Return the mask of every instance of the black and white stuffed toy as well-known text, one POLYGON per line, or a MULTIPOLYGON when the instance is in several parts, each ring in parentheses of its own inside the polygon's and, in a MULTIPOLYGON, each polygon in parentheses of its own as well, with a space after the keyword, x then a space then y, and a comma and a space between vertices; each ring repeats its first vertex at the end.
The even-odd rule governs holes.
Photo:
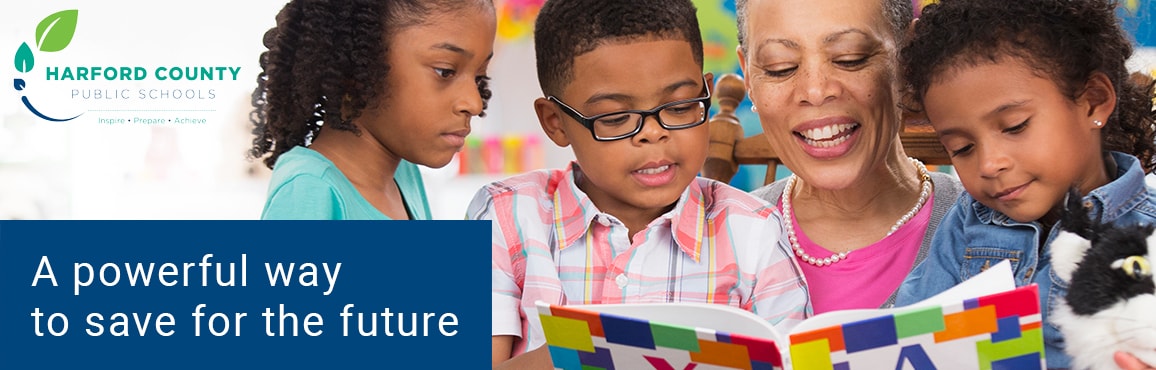
POLYGON ((1056 276, 1070 283, 1067 297, 1057 299, 1050 319, 1063 333, 1066 344, 1066 352, 1073 357, 1073 369, 1118 369, 1113 359, 1115 351, 1124 351, 1132 354, 1145 363, 1156 365, 1156 300, 1152 261, 1156 254, 1156 236, 1152 225, 1117 226, 1090 219, 1078 193, 1069 193, 1064 213, 1060 222, 1061 231, 1051 245, 1051 261, 1056 276))

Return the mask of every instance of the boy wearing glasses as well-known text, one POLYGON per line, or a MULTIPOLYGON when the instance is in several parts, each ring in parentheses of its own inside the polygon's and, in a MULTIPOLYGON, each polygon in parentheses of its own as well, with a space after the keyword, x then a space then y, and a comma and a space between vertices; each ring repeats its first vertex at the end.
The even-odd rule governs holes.
POLYGON ((468 218, 493 221, 492 254, 492 307, 493 363, 516 368, 551 368, 534 302, 539 300, 554 304, 583 304, 665 302, 702 302, 726 304, 749 310, 786 331, 810 314, 805 284, 784 240, 778 213, 762 201, 722 183, 697 177, 707 155, 711 75, 703 75, 702 40, 691 0, 663 1, 548 0, 539 12, 534 33, 539 80, 545 97, 533 103, 542 129, 555 144, 572 148, 577 159, 564 169, 535 171, 490 184, 479 191, 468 209, 468 218))

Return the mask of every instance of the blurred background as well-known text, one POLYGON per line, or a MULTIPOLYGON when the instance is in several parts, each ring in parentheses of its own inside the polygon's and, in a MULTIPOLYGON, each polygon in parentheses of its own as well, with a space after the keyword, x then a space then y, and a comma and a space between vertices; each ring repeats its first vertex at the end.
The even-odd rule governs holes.
MULTIPOLYGON (((57 53, 36 53, 37 65, 30 78, 10 66, 0 68, 4 82, 27 77, 30 86, 23 91, 10 90, 0 98, 0 219, 258 219, 265 199, 269 169, 244 157, 251 139, 248 117, 263 33, 274 25, 274 16, 286 2, 282 0, 207 0, 185 3, 133 1, 67 1, 8 3, 0 6, 8 16, 0 26, 0 50, 14 55, 21 43, 35 40, 38 21, 63 9, 79 9, 76 32, 69 47, 57 53), (72 98, 66 90, 149 89, 158 87, 214 91, 215 98, 199 102, 206 124, 118 125, 98 124, 92 110, 77 120, 59 123, 42 120, 29 113, 19 98, 24 95, 37 97, 39 106, 55 108, 138 105, 142 102, 72 98), (142 66, 150 71, 159 66, 241 66, 237 80, 172 82, 142 81, 66 81, 44 81, 44 66, 142 66)), ((474 192, 486 183, 523 171, 564 166, 573 157, 566 148, 556 148, 540 131, 530 102, 541 95, 534 71, 532 25, 543 0, 494 0, 499 20, 495 54, 490 70, 494 95, 486 118, 475 119, 470 141, 454 161, 442 169, 422 168, 435 219, 461 219, 474 192)), ((718 75, 737 71, 734 0, 696 0, 706 53, 705 69, 718 75)), ((1137 72, 1156 74, 1156 34, 1152 20, 1156 0, 1122 0, 1120 14, 1140 49, 1128 67, 1137 72)), ((764 174, 762 168, 743 166, 731 184, 749 191, 761 184, 764 174)), ((761 132, 747 100, 737 109, 747 136, 761 132)), ((929 1, 913 0, 918 10, 929 1)))

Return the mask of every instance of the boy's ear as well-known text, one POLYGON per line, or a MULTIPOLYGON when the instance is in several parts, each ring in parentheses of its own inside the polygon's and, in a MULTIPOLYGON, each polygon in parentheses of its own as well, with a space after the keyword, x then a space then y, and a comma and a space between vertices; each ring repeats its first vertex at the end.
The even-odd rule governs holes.
POLYGON ((1101 72, 1093 72, 1084 86, 1084 90, 1078 98, 1077 96, 1077 102, 1080 106, 1085 108, 1089 123, 1093 121, 1107 122, 1109 117, 1113 112, 1117 102, 1117 98, 1114 86, 1108 76, 1101 72))
POLYGON ((534 108, 540 124, 544 132, 554 143, 560 147, 565 147, 569 145, 569 141, 563 129, 563 114, 554 103, 545 98, 537 98, 534 102, 534 108))
POLYGON ((716 81, 713 72, 708 72, 704 74, 704 79, 707 85, 706 87, 707 91, 710 91, 713 97, 713 94, 716 81))

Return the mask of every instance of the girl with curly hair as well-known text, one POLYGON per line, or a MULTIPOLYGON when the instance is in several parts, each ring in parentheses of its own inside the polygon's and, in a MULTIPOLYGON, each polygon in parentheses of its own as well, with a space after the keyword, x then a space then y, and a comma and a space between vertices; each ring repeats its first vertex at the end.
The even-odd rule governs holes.
POLYGON ((1067 295, 1068 283, 1057 277, 1050 262, 1051 244, 1059 233, 1057 223, 1069 189, 1076 189, 1092 217, 1122 226, 1141 223, 1156 224, 1156 191, 1145 185, 1145 174, 1153 170, 1154 138, 1151 83, 1141 86, 1131 82, 1125 63, 1134 50, 1115 15, 1117 4, 1109 0, 943 0, 927 7, 914 27, 913 39, 899 54, 914 108, 923 108, 949 154, 967 194, 963 195, 943 219, 933 239, 931 255, 911 273, 901 287, 896 304, 910 304, 937 294, 1002 260, 1010 260, 1018 285, 1038 284, 1046 324, 1042 330, 1048 368, 1068 368, 1072 365, 1066 351, 1080 348, 1072 338, 1066 339, 1049 319, 1057 300, 1067 295))
POLYGON ((258 85, 252 96, 255 138, 249 156, 262 159, 273 171, 262 219, 430 219, 424 186, 416 164, 436 168, 445 166, 463 145, 473 116, 482 116, 489 96, 486 72, 491 57, 496 30, 495 10, 490 0, 292 0, 277 14, 277 25, 266 33, 263 41, 268 51, 261 54, 258 85))

